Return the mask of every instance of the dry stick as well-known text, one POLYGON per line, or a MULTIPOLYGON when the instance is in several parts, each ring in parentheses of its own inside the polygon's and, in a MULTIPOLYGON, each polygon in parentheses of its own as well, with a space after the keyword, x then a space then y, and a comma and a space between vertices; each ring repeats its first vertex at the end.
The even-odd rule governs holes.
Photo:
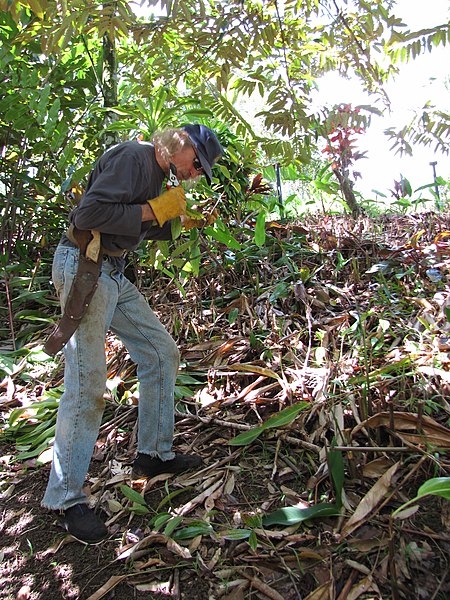
POLYGON ((371 446, 366 447, 364 446, 334 446, 332 450, 339 451, 344 451, 367 452, 416 452, 420 451, 419 449, 406 447, 394 447, 390 446, 386 447, 378 446, 371 447, 371 446))
POLYGON ((433 594, 433 595, 430 600, 434 600, 437 596, 437 595, 441 588, 444 581, 446 581, 447 576, 448 574, 449 570, 447 567, 447 569, 439 583, 438 586, 433 594))
POLYGON ((388 401, 389 419, 390 431, 391 429, 394 434, 391 434, 390 432, 389 436, 393 445, 395 442, 395 427, 394 411, 394 407, 392 401, 388 401))
POLYGON ((12 342, 13 346, 13 350, 16 351, 16 341, 15 337, 13 317, 12 304, 9 287, 9 279, 7 274, 5 270, 4 277, 5 287, 7 300, 8 312, 8 320, 11 333, 12 342))
POLYGON ((282 564, 286 570, 288 576, 296 592, 298 600, 301 600, 301 596, 299 591, 297 585, 296 579, 292 569, 288 566, 284 558, 272 541, 268 535, 267 531, 263 530, 262 532, 268 543, 273 549, 275 555, 282 564))
MULTIPOLYGON (((186 414, 176 412, 177 416, 182 416, 187 419, 190 418, 201 422, 207 425, 213 424, 241 431, 248 431, 254 428, 253 426, 229 422, 214 418, 208 417, 201 417, 197 415, 184 415, 186 414)), ((283 439, 290 443, 318 453, 321 451, 321 447, 309 442, 289 436, 285 436, 283 431, 277 431, 276 436, 283 436, 283 439)))
POLYGON ((410 472, 406 476, 395 488, 392 492, 381 504, 376 510, 375 514, 379 512, 395 495, 399 490, 411 477, 419 468, 426 459, 429 458, 428 455, 423 455, 419 460, 410 472))
POLYGON ((351 572, 337 599, 338 600, 346 600, 356 578, 359 572, 354 569, 353 568, 351 572))
MULTIPOLYGON (((397 572, 394 557, 395 553, 395 549, 394 536, 391 527, 389 533, 390 537, 389 542, 388 559, 389 577, 391 582, 392 596, 393 600, 398 600, 397 577, 397 572)), ((390 524, 392 526, 392 520, 390 524)))
POLYGON ((118 415, 114 417, 105 423, 100 429, 100 433, 106 433, 110 431, 115 427, 122 425, 129 419, 131 414, 136 411, 136 407, 133 407, 127 411, 124 415, 118 415))
MULTIPOLYGON (((450 542, 450 535, 442 535, 435 533, 426 532, 418 529, 409 528, 402 525, 402 532, 404 532, 432 539, 440 540, 450 542)), ((378 526, 384 528, 389 527, 385 524, 380 523, 378 526)))
POLYGON ((441 465, 438 459, 424 449, 421 448, 404 439, 396 432, 389 429, 387 429, 388 433, 389 433, 393 436, 395 436, 401 440, 406 446, 407 447, 418 453, 421 453, 423 456, 428 458, 433 461, 440 467, 441 467, 441 465))
POLYGON ((284 597, 275 590, 255 577, 247 574, 243 570, 242 575, 250 581, 252 586, 256 588, 259 591, 272 600, 284 600, 284 597))
POLYGON ((301 477, 303 475, 302 474, 296 465, 287 457, 279 457, 280 460, 287 465, 287 466, 301 477))
MULTIPOLYGON (((393 600, 398 600, 397 578, 395 560, 394 561, 395 549, 395 535, 392 516, 389 522, 389 554, 388 552, 389 560, 389 570, 392 588, 392 596, 393 600)), ((423 455, 414 467, 403 480, 397 485, 393 491, 376 510, 374 514, 378 513, 392 498, 399 490, 412 476, 429 456, 423 455)))

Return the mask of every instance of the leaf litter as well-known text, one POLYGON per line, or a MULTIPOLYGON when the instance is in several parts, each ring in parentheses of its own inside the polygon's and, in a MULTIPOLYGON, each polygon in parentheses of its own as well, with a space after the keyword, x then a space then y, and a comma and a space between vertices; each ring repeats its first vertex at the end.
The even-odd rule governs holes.
POLYGON ((175 449, 200 453, 205 461, 202 470, 173 477, 162 474, 148 481, 131 481, 130 470, 136 443, 137 379, 125 348, 114 338, 107 338, 108 404, 86 484, 91 503, 103 512, 113 535, 100 547, 84 547, 53 526, 55 518, 39 508, 49 466, 39 466, 37 458, 48 442, 53 413, 51 403, 37 414, 34 404, 62 385, 62 366, 57 363, 50 381, 23 377, 27 365, 9 369, 2 382, 0 401, 5 425, 15 409, 11 430, 3 428, 0 491, 2 495, 2 582, 8 596, 35 600, 53 597, 90 599, 143 597, 204 598, 307 598, 445 598, 449 592, 449 525, 448 490, 450 323, 446 312, 449 306, 450 224, 446 216, 430 214, 354 220, 336 216, 306 218, 301 227, 267 224, 266 254, 251 244, 251 230, 236 236, 244 250, 214 255, 200 277, 184 283, 184 295, 163 276, 134 264, 145 295, 179 344, 183 364, 177 384, 175 449), (31 423, 47 422, 37 443, 31 423), (393 511, 407 505, 394 519, 393 511))

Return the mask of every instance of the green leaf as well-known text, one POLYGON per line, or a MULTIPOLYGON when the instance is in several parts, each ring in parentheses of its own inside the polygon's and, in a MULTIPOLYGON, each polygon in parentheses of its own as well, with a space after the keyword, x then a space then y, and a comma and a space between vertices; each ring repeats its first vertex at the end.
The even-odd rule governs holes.
POLYGON ((193 486, 187 486, 174 491, 164 497, 157 507, 156 511, 159 512, 162 507, 169 503, 176 497, 181 494, 193 489, 193 486))
POLYGON ((345 472, 344 463, 341 451, 335 451, 332 446, 327 456, 327 460, 330 473, 335 488, 336 502, 337 506, 341 507, 342 503, 342 492, 344 484, 344 476, 345 472))
POLYGON ((266 215, 264 211, 260 211, 257 217, 255 227, 255 238, 254 236, 255 243, 258 247, 262 247, 264 245, 266 237, 265 224, 266 215))
POLYGON ((330 503, 324 503, 302 509, 294 507, 287 507, 279 509, 263 518, 263 526, 278 525, 287 526, 292 525, 311 519, 333 516, 339 516, 341 512, 337 505, 330 503))
POLYGON ((251 531, 248 542, 250 546, 253 551, 256 551, 258 543, 257 536, 254 530, 252 531, 251 531))
POLYGON ((178 238, 181 234, 182 229, 182 225, 180 217, 177 217, 171 220, 171 231, 172 239, 174 240, 178 238))
POLYGON ((131 488, 127 485, 124 484, 120 486, 120 489, 124 496, 125 496, 130 500, 135 503, 144 506, 146 506, 146 502, 144 498, 136 491, 131 488))
POLYGON ((133 502, 133 504, 130 509, 131 512, 138 515, 144 515, 149 513, 149 509, 145 506, 139 503, 135 502, 133 502))
POLYGON ((162 513, 155 516, 155 517, 151 519, 150 523, 155 530, 157 531, 166 523, 173 517, 170 513, 162 513))
POLYGON ((227 530, 220 532, 220 537, 224 539, 231 540, 239 540, 248 539, 252 533, 251 530, 243 529, 230 529, 232 530, 227 530))
POLYGON ((273 415, 265 422, 248 431, 242 433, 229 441, 229 445, 235 446, 248 445, 254 441, 265 429, 281 427, 291 423, 295 419, 299 412, 310 404, 306 402, 300 402, 284 409, 273 415))
POLYGON ((442 477, 438 478, 433 478, 427 481, 421 485, 418 491, 416 498, 418 499, 424 496, 429 495, 437 495, 450 500, 450 477, 442 477))
POLYGON ((239 314, 239 309, 237 308, 233 308, 230 312, 228 318, 228 320, 231 326, 235 322, 239 314))
POLYGON ((200 521, 193 523, 189 526, 182 529, 174 533, 173 537, 176 541, 181 540, 191 539, 200 535, 210 535, 213 531, 213 527, 208 523, 200 521))
POLYGON ((234 438, 229 441, 229 445, 234 446, 245 446, 251 444, 254 440, 258 438, 260 434, 264 431, 265 427, 260 426, 244 432, 238 435, 234 438))
POLYGON ((444 307, 444 311, 447 322, 450 322, 450 307, 446 307, 448 306, 444 307))
POLYGON ((216 240, 220 242, 225 244, 229 248, 237 250, 241 250, 242 248, 241 244, 226 230, 216 228, 212 226, 207 226, 209 227, 204 228, 204 233, 216 240))
POLYGON ((164 530, 163 534, 167 536, 168 537, 170 537, 174 531, 183 520, 183 516, 178 516, 169 520, 164 530))
POLYGON ((439 478, 432 478, 421 485, 415 497, 402 505, 392 513, 392 517, 396 518, 406 507, 428 495, 436 495, 444 498, 450 501, 450 477, 443 477, 439 478))
POLYGON ((298 413, 310 405, 308 402, 299 402, 282 410, 268 418, 263 425, 264 428, 270 428, 281 427, 289 424, 297 417, 298 413))

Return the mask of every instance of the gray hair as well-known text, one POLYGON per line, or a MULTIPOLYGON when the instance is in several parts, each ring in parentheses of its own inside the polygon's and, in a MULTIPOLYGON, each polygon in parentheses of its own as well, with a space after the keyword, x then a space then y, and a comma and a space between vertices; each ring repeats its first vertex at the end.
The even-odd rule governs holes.
POLYGON ((193 146, 188 134, 184 130, 177 128, 169 128, 161 131, 157 131, 152 135, 151 140, 155 145, 157 145, 163 159, 169 162, 175 154, 189 147, 193 146))

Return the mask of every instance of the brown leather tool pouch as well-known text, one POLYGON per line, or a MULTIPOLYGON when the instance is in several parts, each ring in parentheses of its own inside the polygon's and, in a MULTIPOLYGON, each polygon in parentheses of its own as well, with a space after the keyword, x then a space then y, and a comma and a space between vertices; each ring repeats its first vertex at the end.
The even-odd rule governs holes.
POLYGON ((65 303, 63 316, 49 337, 44 345, 45 352, 50 355, 54 355, 61 350, 76 330, 85 314, 98 285, 98 280, 101 271, 102 255, 98 252, 96 261, 86 257, 86 251, 90 243, 94 240, 95 236, 88 231, 79 232, 77 229, 74 236, 80 249, 79 263, 77 271, 65 303))

